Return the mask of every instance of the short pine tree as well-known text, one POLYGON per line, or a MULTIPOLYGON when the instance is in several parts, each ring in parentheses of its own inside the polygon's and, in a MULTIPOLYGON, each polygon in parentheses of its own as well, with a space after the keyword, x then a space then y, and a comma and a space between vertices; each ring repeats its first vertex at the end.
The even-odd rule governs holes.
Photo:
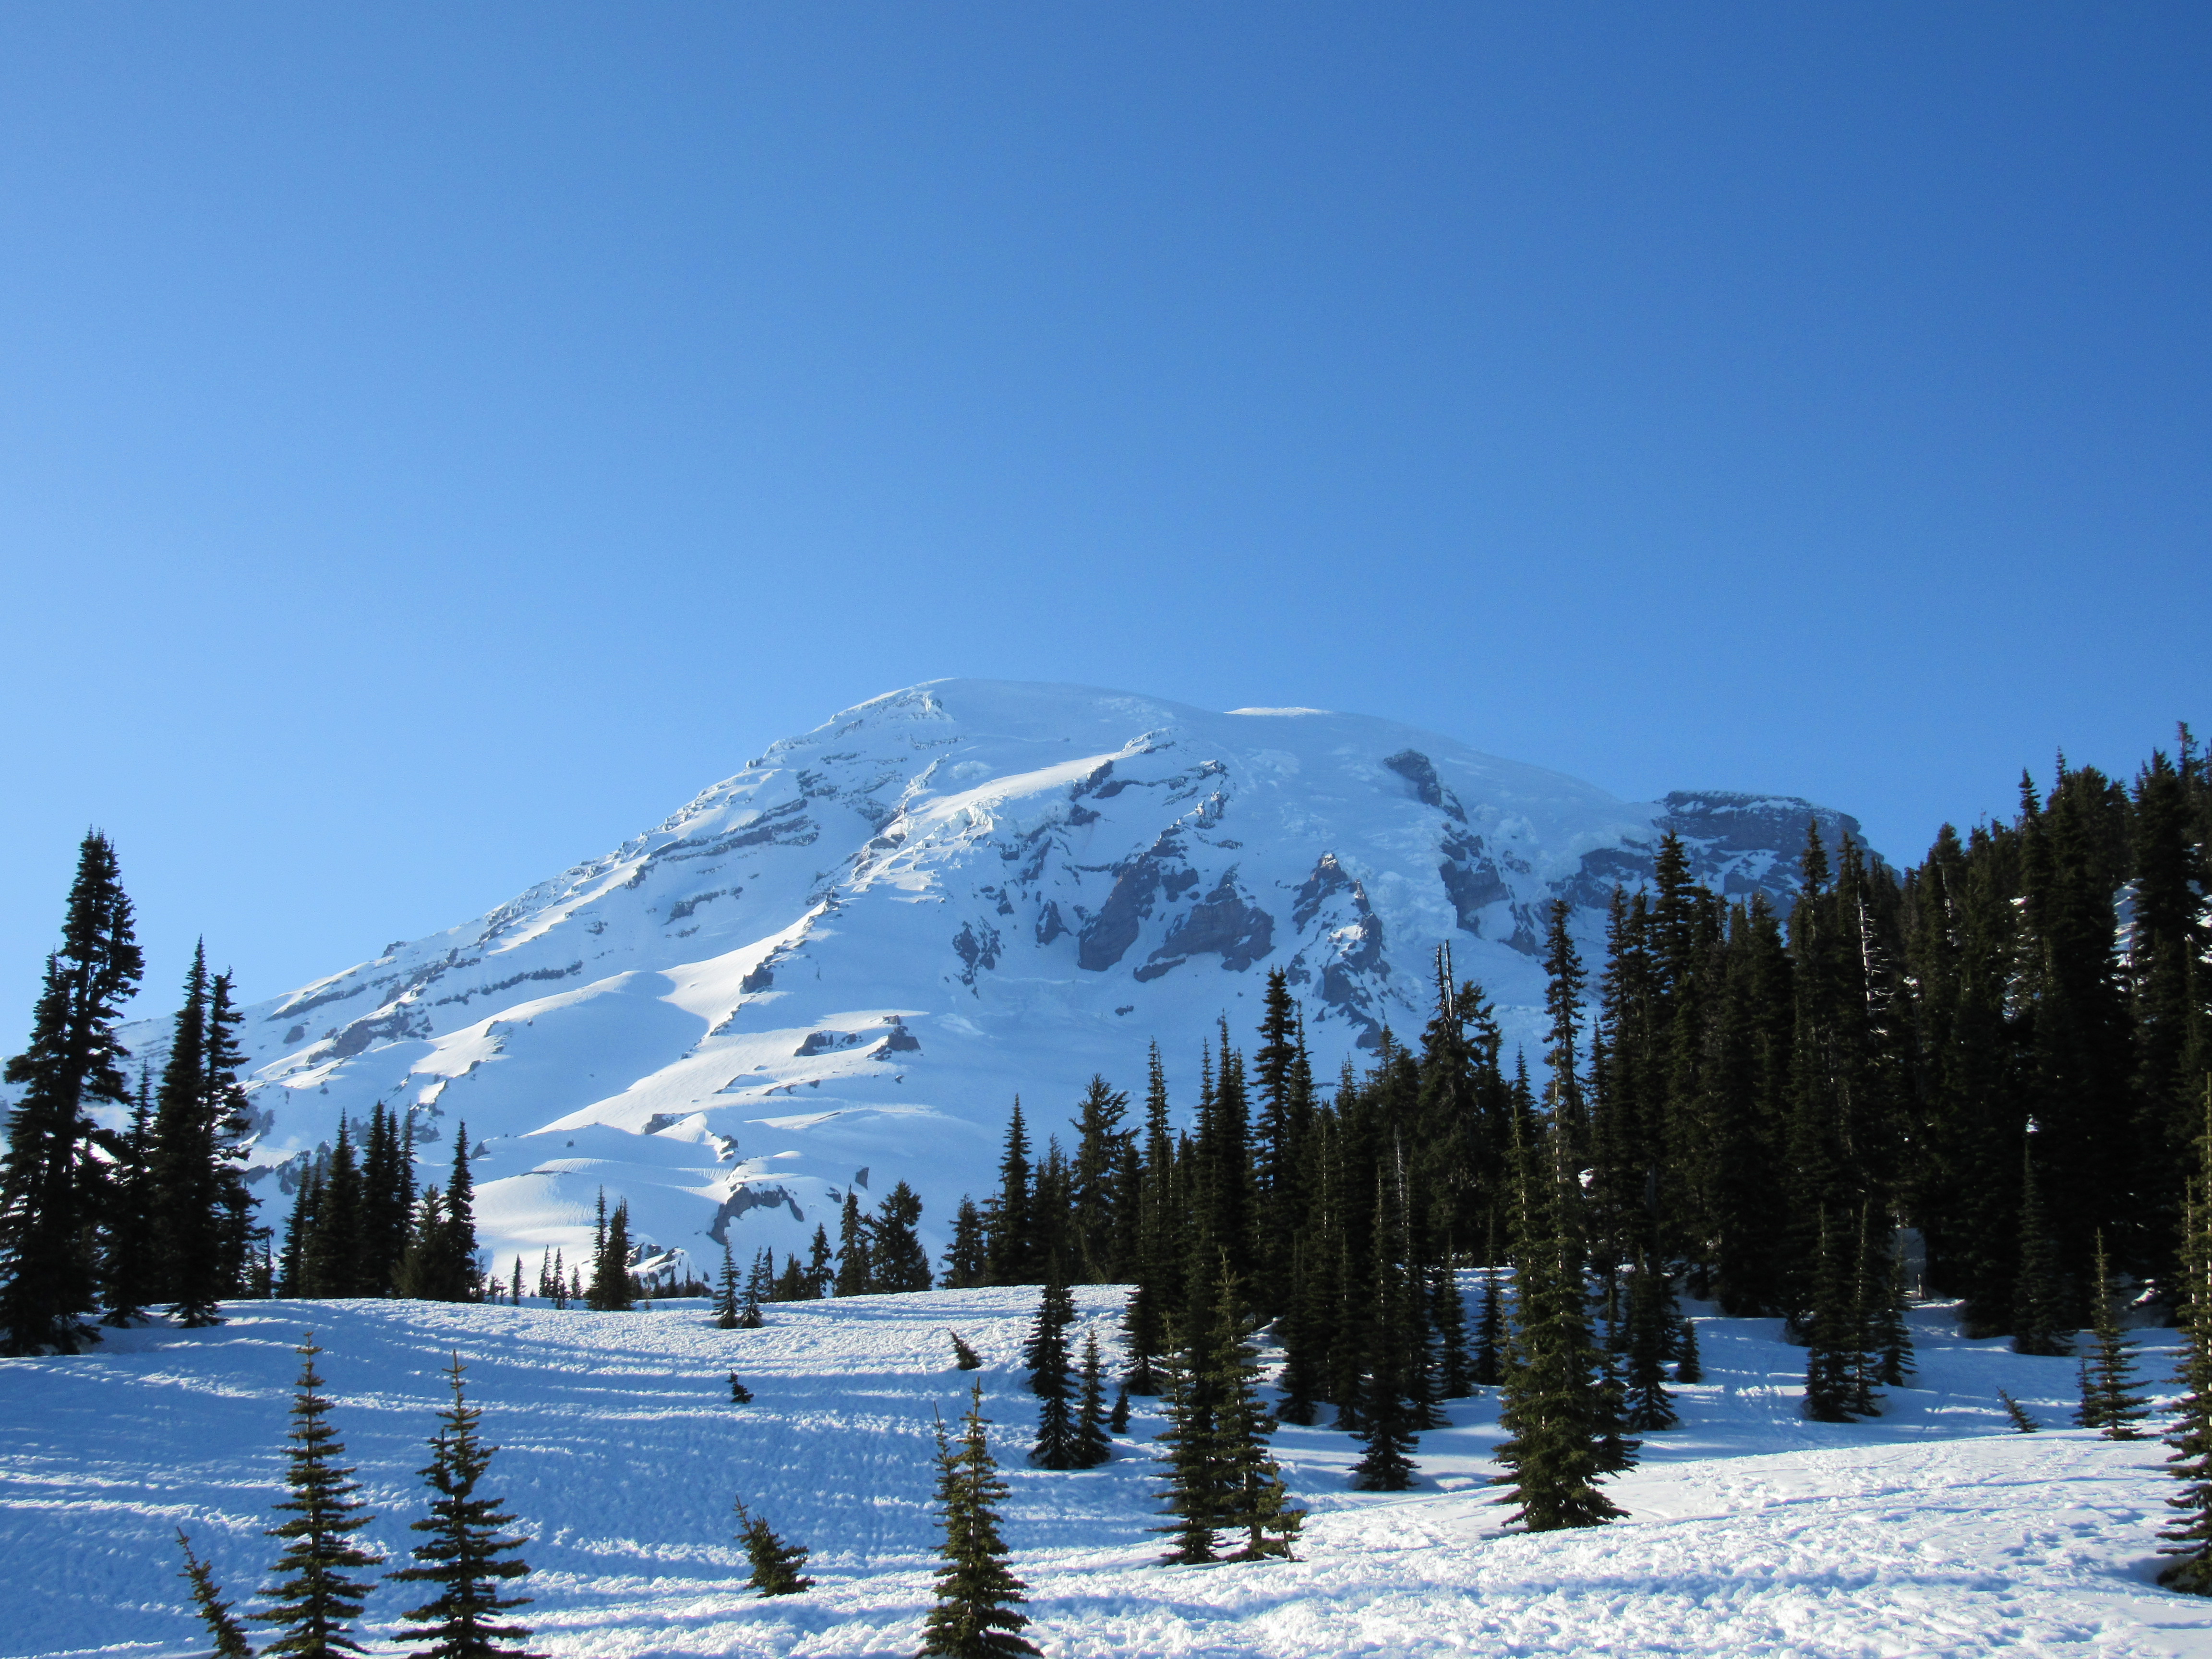
POLYGON ((750 1404, 753 1397, 750 1390, 741 1381, 736 1372, 733 1370, 728 1373, 728 1384, 732 1403, 750 1404))
POLYGON ((1997 1391, 1998 1396, 2005 1409, 2011 1425, 2017 1432, 2032 1433, 2038 1431, 2041 1426, 2007 1390, 2001 1388, 1997 1391))
POLYGON ((496 1449, 477 1437, 482 1412, 465 1400, 462 1364, 456 1352, 447 1370, 453 1401, 440 1412, 440 1428, 430 1442, 433 1461, 419 1472, 434 1495, 428 1517, 410 1523, 410 1530, 427 1535, 411 1552, 416 1564, 387 1575, 394 1582, 434 1586, 431 1599, 402 1614, 412 1623, 400 1632, 404 1639, 429 1644, 416 1650, 413 1659, 531 1659, 523 1645, 532 1633, 528 1627, 502 1621, 500 1616, 528 1603, 530 1598, 501 1593, 531 1571, 514 1553, 528 1540, 503 1534, 515 1523, 496 1498, 479 1494, 478 1486, 496 1449))
POLYGON ((1019 1609, 1026 1586, 1009 1571, 996 1506, 1010 1492, 988 1448, 980 1383, 975 1385, 957 1449, 939 1422, 937 1498, 944 1535, 935 1578, 936 1602, 925 1620, 924 1640, 916 1659, 1008 1659, 1009 1656, 1037 1655, 1040 1650, 1018 1633, 1029 1623, 1019 1609))
POLYGON ((2137 1423, 2149 1413, 2147 1403, 2136 1391, 2134 1343, 2120 1326, 2113 1307, 2118 1294, 2109 1267, 2102 1231, 2095 1236, 2095 1291, 2091 1311, 2094 1344, 2093 1352, 2083 1355, 2081 1369, 2081 1401, 2078 1419, 2083 1426, 2097 1427, 2105 1438, 2133 1441, 2145 1437, 2137 1423))
POLYGON ((1095 1327, 1086 1328, 1085 1346, 1079 1373, 1079 1382, 1075 1433, 1077 1457, 1076 1468, 1093 1468, 1109 1462, 1112 1456, 1103 1390, 1103 1361, 1095 1327))
POLYGON ((972 1370, 981 1369, 983 1363, 979 1354, 956 1332, 950 1332, 950 1335, 954 1352, 956 1370, 972 1370))
POLYGON ((799 1594, 812 1588, 815 1582, 800 1575, 810 1553, 806 1547, 784 1540, 763 1518, 751 1515, 741 1498, 734 1504, 739 1527, 738 1538, 745 1552, 750 1569, 749 1583, 763 1598, 799 1594))
POLYGON ((772 1253, 764 1249, 757 1254, 748 1273, 734 1322, 735 1328, 761 1329, 764 1324, 763 1302, 770 1293, 772 1280, 772 1253))
POLYGON ((724 1329, 738 1328, 738 1279, 731 1247, 726 1237, 723 1244, 722 1264, 719 1278, 717 1297, 714 1309, 716 1327, 724 1329))
POLYGON ((222 1597, 214 1581, 210 1566, 195 1556, 187 1536, 180 1528, 175 1534, 185 1564, 179 1576, 186 1578, 191 1584, 195 1609, 208 1632, 212 1645, 210 1659, 254 1659, 253 1651, 230 1603, 222 1597))
POLYGON ((1130 1412, 1130 1392, 1125 1382, 1119 1389, 1108 1420, 1109 1430, 1115 1434, 1126 1433, 1128 1428, 1130 1412))
POLYGON ((330 1402, 318 1392, 325 1380, 315 1370, 316 1347, 310 1334, 298 1351, 304 1361, 290 1414, 294 1423, 285 1450, 284 1480, 290 1495, 275 1506, 292 1516, 265 1533, 287 1545, 273 1569, 279 1581, 259 1594, 275 1605, 251 1615, 253 1620, 275 1626, 281 1634, 264 1650, 269 1658, 330 1659, 334 1655, 364 1651, 349 1632, 374 1585, 345 1575, 382 1564, 383 1557, 352 1543, 350 1536, 375 1518, 364 1509, 351 1468, 339 1466, 345 1449, 326 1420, 330 1402))

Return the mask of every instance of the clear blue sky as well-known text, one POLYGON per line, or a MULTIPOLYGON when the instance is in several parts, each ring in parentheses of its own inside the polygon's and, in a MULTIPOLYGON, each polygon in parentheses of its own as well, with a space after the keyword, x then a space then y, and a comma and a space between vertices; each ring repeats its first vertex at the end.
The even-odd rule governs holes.
POLYGON ((471 914, 644 826, 780 736, 877 691, 943 673, 1084 681, 1222 707, 1302 702, 1403 718, 1641 799, 1677 787, 1793 791, 1857 813, 1893 859, 1917 859, 1940 821, 2008 810, 2019 769, 2053 756, 2129 769, 2182 717, 2212 723, 2205 642, 2212 522, 2212 11, 2200 5, 1293 5, 553 4, 0 5, 0 1048, 18 1040, 82 827, 116 836, 166 1009, 196 933, 258 997, 471 914))

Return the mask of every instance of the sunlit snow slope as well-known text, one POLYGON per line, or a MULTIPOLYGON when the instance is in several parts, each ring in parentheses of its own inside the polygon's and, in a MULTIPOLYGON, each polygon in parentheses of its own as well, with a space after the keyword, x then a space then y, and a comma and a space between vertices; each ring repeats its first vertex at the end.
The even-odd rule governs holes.
MULTIPOLYGON (((933 1246, 961 1192, 981 1189, 1014 1093, 1048 1131, 1094 1070, 1126 1086, 1140 1078, 1146 1040, 1160 1040, 1173 1078, 1194 1080, 1201 1043, 1220 1018, 1247 1043, 1267 969, 1287 970, 1324 1078, 1389 1027, 1410 1035, 1425 1021, 1439 945, 1500 1004, 1511 1037, 1532 1036, 1541 983, 1534 954, 1550 900, 1567 896, 1592 953, 1614 886, 1643 882, 1663 829, 1685 836, 1700 878, 1732 893, 1790 890, 1809 817, 1832 842, 1850 820, 1796 800, 1711 793, 1629 805, 1582 782, 1380 720, 1294 708, 1212 713, 1153 699, 1067 686, 943 680, 873 699, 768 752, 649 831, 457 928, 410 943, 251 1010, 246 1028, 259 1121, 255 1188, 274 1219, 304 1156, 380 1100, 411 1112, 428 1171, 447 1160, 457 1124, 481 1146, 479 1232, 502 1267, 557 1244, 574 1257, 599 1188, 629 1200, 639 1233, 658 1246, 718 1261, 720 1243, 798 1249, 852 1188, 868 1203, 901 1178, 921 1193, 933 1246)), ((126 1036, 157 1060, 163 1033, 151 1022, 126 1036)))
MULTIPOLYGON (((530 1535, 532 1650, 562 1659, 699 1659, 730 1656, 902 1659, 916 1652, 932 1592, 932 1413, 956 1413, 977 1380, 1009 1484, 1005 1534, 1030 1595, 1031 1636, 1052 1659, 1611 1655, 1668 1658, 2212 1655, 2212 1605, 2154 1587, 2154 1547, 2171 1488, 2158 1441, 2116 1443, 2066 1426, 2075 1364, 1956 1339, 1949 1308, 1917 1310, 1919 1375, 1871 1422, 1832 1426, 1802 1419, 1803 1350, 1781 1341, 1779 1322, 1698 1318, 1705 1382, 1678 1390, 1680 1428, 1646 1437, 1642 1466, 1607 1486, 1629 1518, 1596 1531, 1506 1535, 1495 1496, 1496 1396, 1449 1402, 1452 1427, 1420 1437, 1416 1490, 1387 1496, 1346 1490, 1356 1444, 1329 1427, 1283 1428, 1275 1442, 1292 1495, 1313 1512, 1293 1564, 1163 1568, 1155 1401, 1142 1401, 1103 1468, 1059 1474, 1024 1466, 1039 1412, 1018 1358, 1038 1292, 1004 1288, 771 1305, 764 1329, 720 1332, 700 1300, 635 1315, 420 1303, 238 1303, 223 1328, 120 1330, 92 1355, 0 1362, 0 1654, 179 1659, 207 1652, 176 1574, 173 1532, 181 1526, 242 1601, 270 1580, 283 1431, 301 1329, 314 1328, 337 1429, 377 1518, 359 1540, 404 1559, 427 1502, 419 1477, 449 1354, 459 1353, 497 1455, 487 1481, 530 1535), (750 1594, 730 1513, 736 1495, 814 1554, 815 1590, 771 1601, 750 1594), (1999 1387, 2048 1425, 2033 1437, 2007 1428, 1999 1387), (978 1372, 953 1370, 951 1329, 983 1358, 978 1372), (755 1397, 734 1407, 724 1378, 736 1369, 755 1397)), ((418 1586, 384 1586, 370 1598, 371 1651, 398 1653, 394 1627, 418 1586)), ((1079 1289, 1079 1316, 1115 1355, 1121 1290, 1079 1289)), ((2145 1356, 2154 1380, 2168 1374, 2171 1345, 2145 1356)))

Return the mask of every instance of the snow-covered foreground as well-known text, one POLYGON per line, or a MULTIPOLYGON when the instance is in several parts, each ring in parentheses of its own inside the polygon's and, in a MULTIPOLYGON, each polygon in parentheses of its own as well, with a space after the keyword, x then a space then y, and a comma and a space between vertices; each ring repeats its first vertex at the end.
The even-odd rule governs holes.
MULTIPOLYGON (((459 1352, 500 1452, 494 1485, 532 1525, 536 1649, 560 1659, 626 1656, 912 1654, 929 1595, 931 1410, 955 1413, 972 1378, 952 1369, 949 1328, 973 1344, 1012 1489, 1006 1528, 1048 1655, 2212 1653, 2212 1606, 2158 1590, 2149 1577, 2167 1487, 2159 1443, 2116 1444, 2066 1428, 2073 1365, 1953 1340, 1941 1309, 1919 1313, 1920 1387, 1894 1393, 1886 1418, 1847 1427, 1807 1425, 1796 1410, 1802 1357, 1769 1322, 1699 1321, 1708 1383, 1682 1391, 1683 1429, 1650 1438, 1644 1464, 1613 1486, 1632 1519, 1591 1533, 1505 1535, 1487 1490, 1495 1401, 1454 1401, 1455 1428, 1423 1437, 1419 1492, 1377 1498, 1345 1491, 1351 1443, 1328 1430, 1285 1429, 1278 1441, 1294 1490, 1313 1510, 1297 1563, 1197 1569, 1158 1567, 1151 1419, 1140 1412, 1113 1464, 1092 1473, 1040 1474, 1021 1464, 1036 1414, 1017 1360, 1036 1292, 995 1289, 775 1307, 765 1330, 721 1333, 696 1303, 630 1315, 416 1304, 240 1304, 220 1329, 119 1333, 92 1357, 0 1363, 0 1654, 204 1653, 184 1608, 172 1534, 186 1527, 234 1595, 254 1589, 276 1551, 264 1537, 301 1330, 315 1330, 337 1426, 381 1518, 370 1531, 386 1551, 403 1550, 423 1502, 416 1480, 449 1352, 459 1352), (766 1602, 746 1591, 729 1511, 734 1494, 814 1553, 812 1593, 766 1602), (2005 1386, 2053 1430, 2033 1437, 2008 1432, 1995 1398, 2005 1386), (728 1402, 732 1368, 754 1391, 750 1406, 728 1402)), ((1121 1291, 1080 1291, 1081 1311, 1110 1330, 1121 1291)), ((380 1632, 408 1601, 397 1586, 371 1602, 380 1632)))

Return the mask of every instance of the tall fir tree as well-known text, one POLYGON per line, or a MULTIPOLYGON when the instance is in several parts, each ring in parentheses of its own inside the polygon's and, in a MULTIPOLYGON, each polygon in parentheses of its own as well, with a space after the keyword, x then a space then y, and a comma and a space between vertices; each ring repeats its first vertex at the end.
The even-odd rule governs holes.
POLYGON ((592 1274, 586 1298, 589 1308, 598 1311, 629 1311, 635 1304, 634 1289, 629 1272, 629 1212, 626 1200, 618 1201, 611 1212, 607 1210, 603 1189, 599 1197, 599 1219, 596 1231, 592 1274))
POLYGON ((356 1542, 353 1535, 375 1518, 365 1509, 353 1469, 342 1464, 345 1449, 328 1421, 329 1401, 319 1391, 324 1382, 313 1363, 321 1352, 310 1333, 299 1350, 304 1360, 290 1413, 293 1423, 285 1452, 284 1481, 289 1495, 274 1507, 291 1517, 268 1529, 265 1535, 284 1540, 285 1548, 272 1569, 278 1582, 259 1592, 272 1605, 250 1615, 279 1632, 263 1650, 264 1659, 328 1659, 365 1651, 351 1632, 374 1584, 347 1575, 380 1565, 385 1558, 356 1542))
POLYGON ((61 945, 47 957, 27 1048, 9 1060, 1 1077, 19 1091, 8 1123, 9 1151, 0 1164, 0 1349, 9 1354, 75 1353, 100 1334, 87 1316, 100 1304, 96 1240, 104 1194, 99 1165, 92 1152, 94 1108, 105 1104, 127 1109, 131 1098, 115 1024, 143 975, 143 963, 113 848, 96 830, 83 839, 65 911, 61 945))
POLYGON ((1672 1288, 1664 1272, 1654 1268, 1647 1259, 1638 1259, 1629 1283, 1625 1425, 1640 1434, 1672 1429, 1680 1424, 1666 1381, 1666 1367, 1674 1340, 1678 1316, 1672 1288))
POLYGON ((128 1130, 123 1140, 122 1155, 110 1177, 110 1200, 103 1235, 100 1276, 105 1309, 101 1322, 110 1327, 129 1327, 144 1322, 148 1307, 160 1294, 153 1206, 151 1092, 149 1074, 143 1065, 128 1130))
POLYGON ((936 1496, 943 1535, 939 1553, 942 1563, 934 1574, 935 1602, 926 1619, 919 1659, 1009 1659, 1041 1651, 1019 1633, 1030 1621, 1020 1610, 1026 1585, 1010 1571, 997 1510, 1010 1491, 990 1451, 981 1408, 981 1388, 975 1384, 957 1449, 939 1422, 936 1496))
POLYGON ((714 1311, 717 1327, 725 1329, 738 1328, 739 1317, 739 1280, 734 1261, 732 1246, 726 1237, 723 1242, 722 1261, 714 1311))
POLYGON ((2018 1272, 2013 1316, 2013 1350, 2024 1355, 2063 1356, 2073 1352, 2072 1322, 2064 1313, 2064 1298, 2058 1278, 2054 1239, 2045 1220, 2034 1150, 2032 1144, 2023 1152, 2019 1218, 2018 1272))
POLYGON ((483 1443, 479 1435, 482 1412, 465 1399, 463 1365, 455 1353, 447 1370, 452 1401, 440 1413, 440 1426, 430 1443, 432 1459, 419 1473, 433 1495, 429 1516, 410 1523, 410 1529, 427 1536, 411 1550, 415 1564, 386 1575, 393 1582, 435 1587, 430 1600, 402 1613, 411 1623, 399 1632, 404 1640, 428 1644, 416 1649, 412 1659, 532 1659, 524 1646, 532 1633, 528 1627, 503 1620, 503 1615, 528 1604, 530 1597, 505 1594, 531 1571, 517 1553, 529 1540, 507 1534, 516 1520, 477 1489, 497 1449, 483 1443))

